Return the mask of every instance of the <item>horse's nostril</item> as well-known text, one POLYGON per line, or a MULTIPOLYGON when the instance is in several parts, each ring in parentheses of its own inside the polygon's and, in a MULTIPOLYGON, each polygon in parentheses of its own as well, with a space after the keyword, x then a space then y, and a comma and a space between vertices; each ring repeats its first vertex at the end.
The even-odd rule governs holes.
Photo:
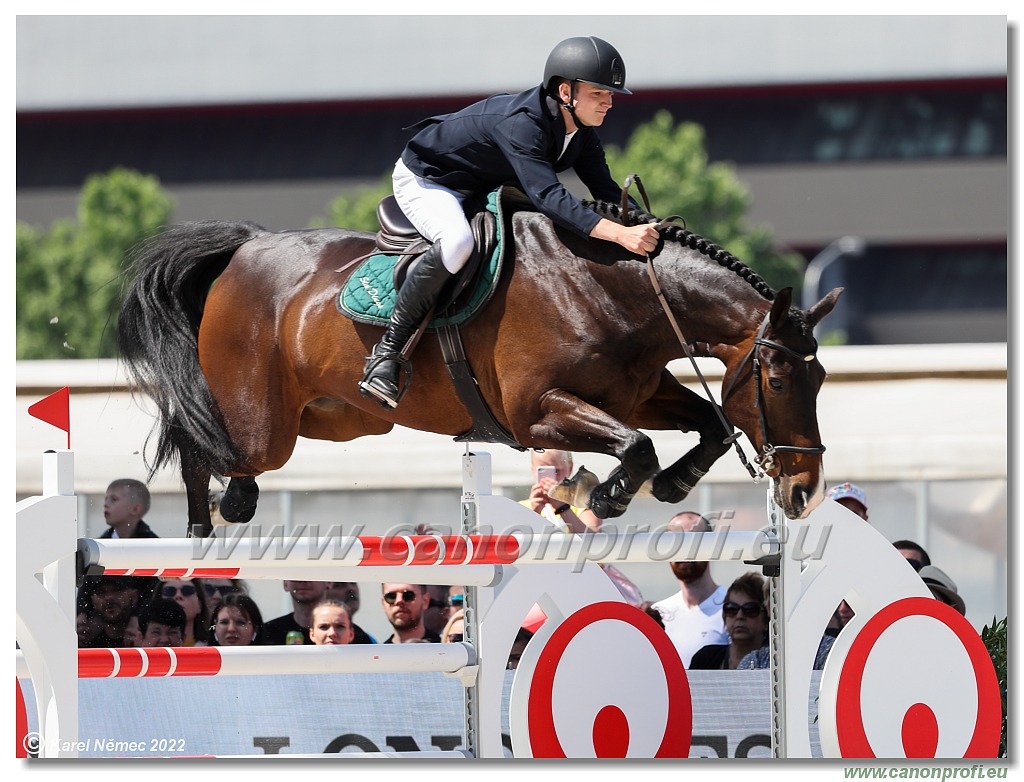
POLYGON ((794 511, 799 514, 806 507, 808 499, 808 493, 804 487, 798 485, 792 490, 791 499, 794 511))

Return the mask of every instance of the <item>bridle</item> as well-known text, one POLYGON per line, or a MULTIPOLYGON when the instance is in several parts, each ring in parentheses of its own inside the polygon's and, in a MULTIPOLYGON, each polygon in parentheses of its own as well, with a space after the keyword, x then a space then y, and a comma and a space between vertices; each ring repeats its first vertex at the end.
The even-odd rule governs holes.
MULTIPOLYGON (((781 453, 794 453, 816 455, 823 454, 826 450, 824 445, 813 446, 775 445, 769 442, 768 433, 767 409, 762 388, 761 361, 759 351, 764 348, 779 350, 802 362, 808 363, 816 359, 817 341, 811 353, 802 353, 764 336, 769 324, 771 312, 766 313, 758 329, 751 347, 723 392, 721 405, 716 404, 711 391, 696 362, 694 355, 660 286, 650 254, 646 254, 646 266, 656 295, 677 337, 726 433, 723 445, 733 445, 741 462, 754 481, 758 482, 769 472, 775 468, 775 455, 781 453), (731 394, 747 362, 751 362, 755 389, 755 405, 763 450, 753 459, 758 468, 751 465, 738 441, 742 433, 735 428, 725 415, 723 407, 726 400, 731 394)), ((625 181, 622 192, 621 217, 624 225, 629 225, 628 192, 632 184, 636 184, 649 214, 650 210, 648 199, 638 175, 632 173, 625 181)), ((680 217, 674 215, 656 222, 657 227, 678 221, 686 222, 680 217)))
MULTIPOLYGON (((762 386, 762 363, 758 352, 760 348, 769 348, 781 351, 802 362, 808 363, 816 359, 817 345, 816 341, 811 353, 803 353, 792 349, 787 346, 764 337, 770 318, 770 312, 765 315, 760 325, 751 348, 740 364, 727 387, 723 390, 722 401, 723 406, 733 390, 745 364, 751 362, 755 388, 755 409, 757 413, 763 451, 755 459, 762 476, 775 467, 774 459, 775 453, 795 453, 817 455, 824 453, 826 449, 824 445, 812 446, 774 445, 769 442, 766 408, 762 386)), ((730 438, 738 437, 738 433, 732 432, 730 424, 722 413, 721 419, 730 433, 730 438)), ((741 456, 749 472, 753 475, 750 467, 741 456)))

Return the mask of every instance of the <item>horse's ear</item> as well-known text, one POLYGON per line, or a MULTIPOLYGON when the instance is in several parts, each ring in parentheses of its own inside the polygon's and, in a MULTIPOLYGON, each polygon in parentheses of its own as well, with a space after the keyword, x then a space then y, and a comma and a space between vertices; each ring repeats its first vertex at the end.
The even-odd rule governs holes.
POLYGON ((845 288, 838 287, 833 289, 822 299, 807 311, 807 320, 812 327, 816 326, 820 321, 832 311, 845 288))
POLYGON ((769 317, 770 324, 774 328, 779 328, 788 316, 792 302, 792 287, 786 287, 777 292, 773 301, 769 317))

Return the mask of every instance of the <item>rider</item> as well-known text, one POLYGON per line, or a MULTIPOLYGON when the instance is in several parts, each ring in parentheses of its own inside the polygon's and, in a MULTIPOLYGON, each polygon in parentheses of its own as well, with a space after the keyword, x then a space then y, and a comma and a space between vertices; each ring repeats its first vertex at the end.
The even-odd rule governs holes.
POLYGON ((612 93, 631 94, 625 87, 625 66, 615 47, 596 37, 574 37, 560 42, 547 57, 542 84, 516 95, 495 95, 455 113, 427 118, 413 127, 417 132, 405 148, 393 171, 394 199, 414 226, 432 245, 415 263, 398 293, 390 323, 368 360, 359 387, 362 394, 376 398, 384 408, 396 408, 401 396, 398 385, 401 351, 434 306, 445 283, 464 266, 473 251, 473 236, 462 206, 467 195, 489 191, 505 183, 515 182, 540 212, 577 234, 618 243, 631 253, 643 255, 655 249, 659 234, 652 224, 627 227, 599 216, 566 190, 555 173, 573 168, 594 198, 614 202, 621 192, 610 174, 596 130, 612 106, 612 93))

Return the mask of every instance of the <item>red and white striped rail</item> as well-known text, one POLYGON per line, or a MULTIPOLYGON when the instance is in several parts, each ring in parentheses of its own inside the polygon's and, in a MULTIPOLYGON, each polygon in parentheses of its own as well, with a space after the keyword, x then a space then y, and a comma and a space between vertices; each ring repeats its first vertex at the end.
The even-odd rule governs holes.
POLYGON ((782 548, 777 537, 770 531, 634 532, 599 533, 582 536, 528 532, 496 535, 444 535, 299 537, 204 539, 79 539, 78 546, 84 567, 100 566, 107 575, 284 579, 299 574, 306 580, 339 580, 345 575, 341 568, 359 569, 350 580, 392 581, 397 567, 402 569, 402 580, 423 583, 459 583, 469 586, 494 586, 500 579, 500 566, 599 562, 634 563, 729 560, 751 562, 778 555, 782 548))
MULTIPOLYGON (((106 648, 78 650, 78 678, 144 678, 253 675, 422 672, 459 673, 476 664, 476 654, 472 645, 465 643, 440 644, 358 644, 339 646, 162 647, 152 648, 106 648)), ((29 678, 29 671, 23 655, 18 651, 16 667, 18 677, 29 678)))

